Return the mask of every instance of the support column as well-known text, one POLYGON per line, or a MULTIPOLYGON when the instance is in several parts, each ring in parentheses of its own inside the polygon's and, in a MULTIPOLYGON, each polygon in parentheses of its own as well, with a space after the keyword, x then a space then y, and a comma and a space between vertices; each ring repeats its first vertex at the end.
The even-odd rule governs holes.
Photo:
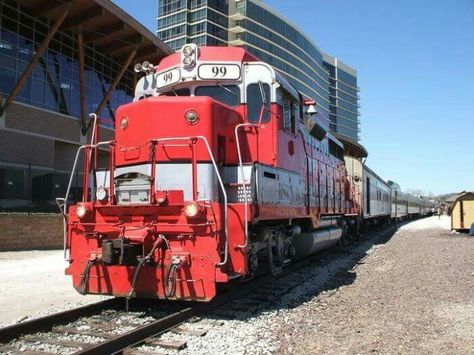
POLYGON ((36 52, 13 89, 8 97, 5 101, 0 109, 0 115, 1 117, 11 104, 20 91, 26 81, 30 75, 34 67, 37 63, 42 55, 44 51, 48 46, 50 42, 67 16, 71 8, 72 3, 68 3, 64 8, 64 10, 60 16, 54 24, 45 38, 38 49, 36 49, 36 52))
POLYGON ((81 125, 83 134, 85 134, 87 127, 87 117, 86 96, 85 85, 84 62, 84 45, 82 28, 79 26, 77 35, 78 51, 79 72, 80 90, 81 117, 81 125))
POLYGON ((129 67, 137 52, 138 48, 135 48, 129 55, 127 59, 123 65, 122 68, 115 78, 113 82, 100 103, 96 110, 96 114, 100 117, 100 114, 107 102, 109 100, 112 93, 113 92, 128 68, 129 67))

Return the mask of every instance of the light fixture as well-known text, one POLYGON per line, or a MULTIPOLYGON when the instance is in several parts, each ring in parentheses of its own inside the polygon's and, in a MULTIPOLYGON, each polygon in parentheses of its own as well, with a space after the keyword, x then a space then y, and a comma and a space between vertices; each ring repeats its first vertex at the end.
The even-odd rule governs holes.
POLYGON ((182 51, 185 56, 191 56, 194 52, 194 48, 192 46, 188 45, 187 45, 185 46, 184 46, 182 51))
POLYGON ((193 58, 191 57, 185 57, 183 60, 183 66, 187 68, 193 67, 195 64, 195 62, 193 58))
POLYGON ((79 219, 81 219, 85 217, 91 210, 91 206, 88 204, 83 203, 79 203, 76 208, 76 214, 79 219))
POLYGON ((181 58, 182 66, 186 69, 190 70, 196 66, 198 53, 198 49, 196 45, 194 44, 187 44, 182 48, 181 53, 181 58))
POLYGON ((99 186, 97 189, 96 193, 96 197, 98 201, 105 202, 107 199, 107 191, 103 186, 99 186))
POLYGON ((185 214, 188 218, 195 218, 199 216, 202 212, 202 207, 196 202, 190 202, 186 203, 184 208, 185 214))
POLYGON ((126 127, 127 129, 128 123, 128 118, 129 117, 126 116, 122 117, 122 118, 120 122, 120 127, 123 131, 126 127))
POLYGON ((134 72, 138 73, 142 71, 142 64, 138 63, 136 64, 135 64, 134 68, 134 72))
POLYGON ((197 112, 193 110, 190 110, 185 113, 185 118, 188 123, 194 125, 192 124, 196 124, 199 120, 199 116, 197 112))

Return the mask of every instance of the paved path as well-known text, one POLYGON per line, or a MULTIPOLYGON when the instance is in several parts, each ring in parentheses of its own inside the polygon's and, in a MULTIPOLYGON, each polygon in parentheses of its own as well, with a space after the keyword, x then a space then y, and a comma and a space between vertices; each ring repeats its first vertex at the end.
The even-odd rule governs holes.
POLYGON ((96 296, 83 296, 77 293, 73 287, 71 277, 64 275, 64 271, 66 264, 63 260, 62 251, 55 250, 53 251, 38 251, 4 252, 0 253, 0 302, 1 306, 0 319, 0 324, 6 324, 35 315, 40 315, 63 309, 71 308, 79 304, 84 304, 98 301, 103 298, 96 296))

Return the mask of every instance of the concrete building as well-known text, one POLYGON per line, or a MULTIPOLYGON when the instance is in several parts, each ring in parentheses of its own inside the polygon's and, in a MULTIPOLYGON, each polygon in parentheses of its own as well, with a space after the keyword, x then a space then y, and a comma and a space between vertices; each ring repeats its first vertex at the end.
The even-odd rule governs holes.
MULTIPOLYGON (((102 138, 110 137, 113 132, 114 110, 121 104, 131 101, 136 79, 132 64, 146 60, 157 62, 172 51, 151 32, 108 0, 49 0, 46 5, 43 0, 1 0, 0 6, 0 211, 57 211, 54 198, 64 195, 74 156, 78 147, 88 141, 89 113, 96 112, 103 120, 101 132, 102 138)), ((73 192, 79 196, 82 184, 80 177, 74 184, 73 192)))
POLYGON ((330 121, 330 126, 332 130, 347 139, 359 141, 359 118, 357 78, 357 72, 339 60, 326 54, 295 24, 259 0, 158 0, 158 36, 174 50, 180 49, 185 43, 193 42, 202 45, 222 45, 241 46, 264 61, 269 63, 283 73, 298 90, 308 97, 316 100, 319 109, 330 121))

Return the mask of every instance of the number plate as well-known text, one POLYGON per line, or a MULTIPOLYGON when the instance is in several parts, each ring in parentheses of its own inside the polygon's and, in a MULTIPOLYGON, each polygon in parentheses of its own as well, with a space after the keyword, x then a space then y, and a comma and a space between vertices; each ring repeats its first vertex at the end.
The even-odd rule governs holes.
POLYGON ((200 79, 205 80, 236 80, 240 79, 241 73, 241 69, 239 65, 235 64, 201 64, 198 69, 198 75, 200 79))
POLYGON ((170 70, 157 74, 157 88, 163 88, 163 87, 178 83, 180 81, 181 77, 181 73, 179 68, 175 68, 170 70))

